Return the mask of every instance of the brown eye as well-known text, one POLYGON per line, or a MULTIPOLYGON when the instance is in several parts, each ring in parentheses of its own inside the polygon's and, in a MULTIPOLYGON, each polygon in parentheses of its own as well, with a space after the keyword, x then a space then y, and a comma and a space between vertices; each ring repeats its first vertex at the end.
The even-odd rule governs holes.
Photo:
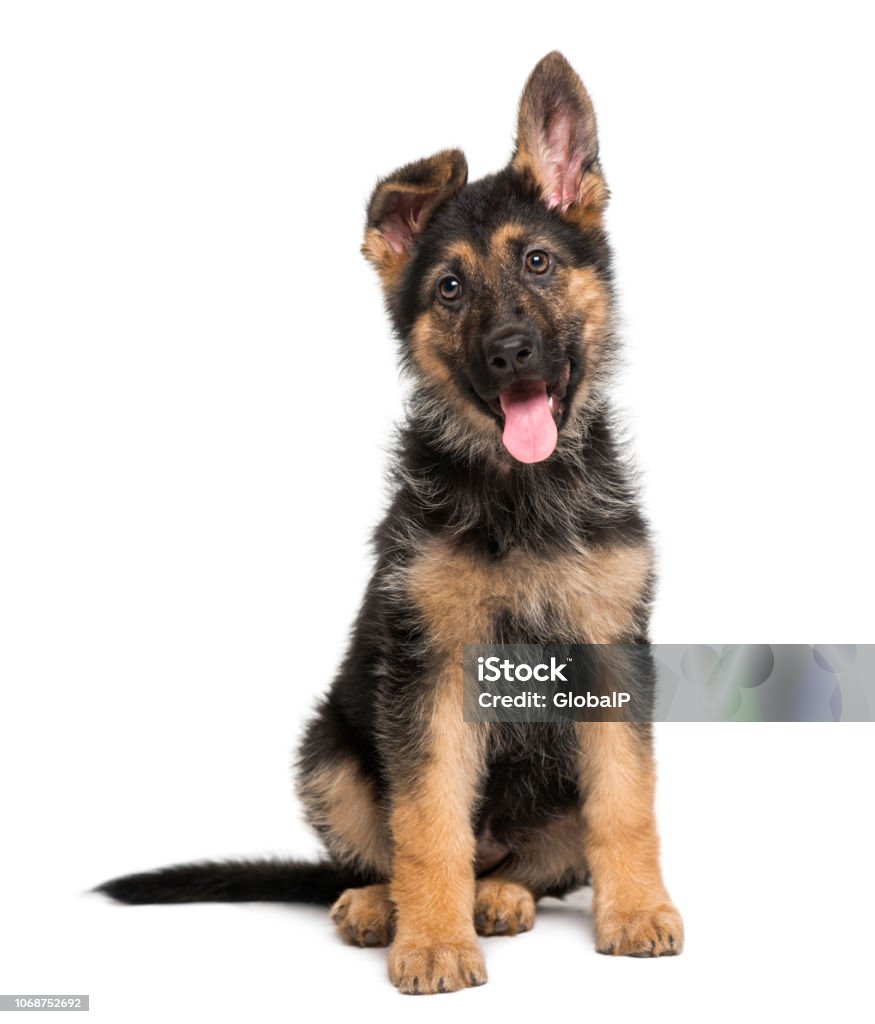
POLYGON ((454 275, 449 275, 440 279, 437 285, 437 292, 440 298, 446 302, 453 302, 459 299, 462 293, 462 286, 460 281, 454 275))
POLYGON ((550 259, 547 253, 542 250, 533 250, 528 252, 525 258, 526 269, 530 272, 536 274, 543 274, 549 269, 550 263, 550 259))

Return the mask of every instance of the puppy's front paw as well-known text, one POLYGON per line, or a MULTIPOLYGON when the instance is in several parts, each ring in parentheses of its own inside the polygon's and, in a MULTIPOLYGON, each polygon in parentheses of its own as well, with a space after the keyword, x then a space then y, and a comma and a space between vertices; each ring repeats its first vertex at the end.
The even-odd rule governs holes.
POLYGON ((671 903, 662 903, 649 908, 610 912, 596 917, 596 944, 598 952, 611 955, 624 955, 636 957, 653 957, 677 955, 682 951, 684 936, 681 916, 671 903))
POLYGON ((447 943, 423 946, 399 940, 391 948, 389 954, 389 975, 392 982, 404 994, 425 994, 447 992, 485 984, 487 977, 483 956, 476 942, 447 943))

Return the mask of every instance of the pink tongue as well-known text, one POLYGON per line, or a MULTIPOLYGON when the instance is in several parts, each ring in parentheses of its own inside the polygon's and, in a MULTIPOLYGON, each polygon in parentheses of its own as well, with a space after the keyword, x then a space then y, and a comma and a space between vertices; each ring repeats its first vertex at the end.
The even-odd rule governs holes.
POLYGON ((513 457, 522 463, 536 463, 549 457, 555 449, 558 437, 556 425, 550 410, 546 384, 539 381, 520 381, 500 393, 499 398, 505 417, 503 443, 513 457))

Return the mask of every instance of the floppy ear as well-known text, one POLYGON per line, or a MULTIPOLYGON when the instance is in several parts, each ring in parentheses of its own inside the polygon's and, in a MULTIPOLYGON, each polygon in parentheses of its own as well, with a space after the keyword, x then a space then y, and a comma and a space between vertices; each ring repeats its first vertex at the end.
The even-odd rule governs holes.
POLYGON ((580 79, 568 62, 557 50, 546 56, 536 65, 527 82, 520 102, 516 152, 512 160, 513 167, 533 180, 548 208, 555 209, 569 218, 586 223, 597 221, 608 199, 608 190, 598 163, 598 144, 595 114, 592 103, 580 79))
POLYGON ((405 265, 415 241, 434 212, 463 186, 467 179, 467 162, 460 150, 446 150, 425 159, 406 165, 377 184, 368 206, 366 230, 362 251, 381 273, 385 281, 393 279, 405 265))

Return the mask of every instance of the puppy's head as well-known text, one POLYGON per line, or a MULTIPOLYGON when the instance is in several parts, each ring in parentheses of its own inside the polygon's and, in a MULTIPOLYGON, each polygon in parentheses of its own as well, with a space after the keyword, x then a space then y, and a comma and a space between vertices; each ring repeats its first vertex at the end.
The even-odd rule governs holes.
POLYGON ((408 165, 378 183, 369 204, 363 251, 379 271, 389 311, 402 344, 402 360, 416 379, 420 413, 431 417, 445 446, 462 454, 485 453, 500 460, 533 463, 548 459, 576 433, 611 340, 610 257, 600 219, 609 194, 599 167, 595 115, 580 79, 560 53, 550 53, 532 71, 520 103, 516 151, 503 172, 469 184, 465 156, 454 149, 408 165))

